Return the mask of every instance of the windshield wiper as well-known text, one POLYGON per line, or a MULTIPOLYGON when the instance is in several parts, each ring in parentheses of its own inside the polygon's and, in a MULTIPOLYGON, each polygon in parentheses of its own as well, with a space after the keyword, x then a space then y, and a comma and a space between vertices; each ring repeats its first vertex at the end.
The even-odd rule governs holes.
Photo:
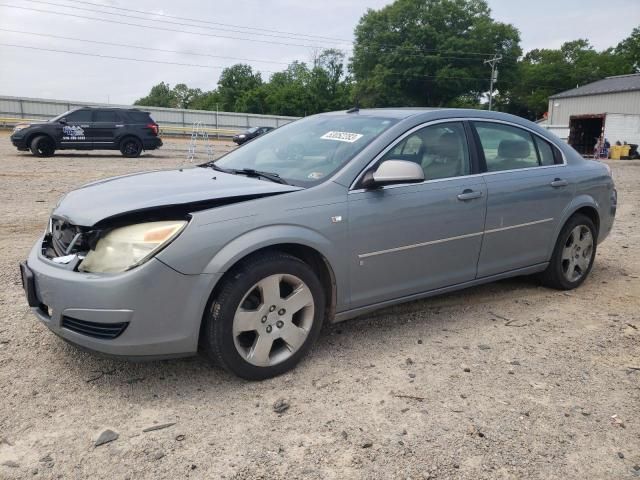
POLYGON ((238 169, 228 169, 218 166, 213 162, 202 165, 208 167, 220 172, 232 174, 241 174, 250 177, 260 178, 264 178, 273 182, 286 185, 290 184, 275 173, 260 171, 253 169, 248 168, 238 169))
POLYGON ((235 173, 231 170, 225 169, 216 165, 214 162, 211 162, 206 164, 200 165, 203 166, 208 167, 220 172, 227 173, 235 173))
POLYGON ((276 173, 260 171, 253 169, 247 168, 242 169, 229 169, 228 172, 236 174, 243 174, 249 177, 264 178, 273 182, 288 185, 290 184, 287 181, 283 179, 276 173))

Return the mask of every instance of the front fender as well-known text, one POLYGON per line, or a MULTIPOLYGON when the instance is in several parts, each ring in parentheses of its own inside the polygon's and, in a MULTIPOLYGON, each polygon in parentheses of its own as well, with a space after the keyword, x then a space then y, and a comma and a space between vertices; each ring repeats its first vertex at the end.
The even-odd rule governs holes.
POLYGON ((331 243, 333 242, 318 232, 309 228, 293 225, 281 224, 261 227, 245 233, 229 242, 217 252, 205 268, 203 273, 224 273, 240 260, 250 254, 261 249, 280 244, 297 244, 312 248, 324 256, 332 267, 336 261, 333 257, 331 243))

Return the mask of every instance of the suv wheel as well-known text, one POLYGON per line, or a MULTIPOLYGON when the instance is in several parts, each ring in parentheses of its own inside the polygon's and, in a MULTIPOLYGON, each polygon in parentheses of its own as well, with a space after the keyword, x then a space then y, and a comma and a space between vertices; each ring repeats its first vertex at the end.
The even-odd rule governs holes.
POLYGON ((596 253, 597 241, 597 231, 591 219, 584 215, 578 214, 570 218, 564 226, 557 240, 551 260, 547 268, 541 275, 543 284, 550 287, 563 290, 573 289, 582 284, 590 272, 592 268, 596 253))
POLYGON ((54 155, 55 149, 55 144, 54 140, 50 137, 45 135, 35 137, 30 144, 30 149, 33 155, 40 157, 49 157, 54 155))
POLYGON ((292 369, 309 350, 319 335, 325 312, 325 292, 314 271, 300 259, 283 253, 271 253, 258 257, 234 270, 223 283, 211 303, 205 318, 202 339, 203 349, 209 358, 229 371, 245 379, 260 380, 276 376, 292 369))
POLYGON ((143 150, 141 141, 139 139, 132 137, 126 137, 121 141, 120 146, 120 150, 123 156, 129 158, 136 158, 140 156, 143 150))

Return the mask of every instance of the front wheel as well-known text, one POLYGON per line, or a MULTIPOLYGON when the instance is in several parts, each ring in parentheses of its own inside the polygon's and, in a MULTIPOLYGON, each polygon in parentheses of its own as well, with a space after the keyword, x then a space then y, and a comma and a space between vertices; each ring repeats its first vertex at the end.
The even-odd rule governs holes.
POLYGON ((32 140, 30 145, 30 149, 33 155, 39 157, 49 157, 54 155, 55 149, 55 144, 54 140, 50 137, 45 135, 41 135, 36 137, 32 140))
POLYGON ((541 275, 542 282, 547 286, 562 290, 569 290, 580 286, 585 280, 592 268, 596 253, 597 241, 597 230, 592 220, 583 214, 576 214, 566 222, 557 240, 551 260, 547 268, 541 275))
POLYGON ((141 141, 139 139, 131 137, 127 137, 121 141, 120 146, 120 150, 123 156, 129 158, 136 158, 140 156, 142 152, 143 148, 141 141))
POLYGON ((229 371, 245 379, 260 380, 276 376, 293 368, 309 350, 319 335, 325 312, 325 293, 321 283, 312 269, 300 259, 284 253, 273 253, 255 257, 230 273, 212 300, 206 316, 201 343, 205 352, 209 358, 229 371))

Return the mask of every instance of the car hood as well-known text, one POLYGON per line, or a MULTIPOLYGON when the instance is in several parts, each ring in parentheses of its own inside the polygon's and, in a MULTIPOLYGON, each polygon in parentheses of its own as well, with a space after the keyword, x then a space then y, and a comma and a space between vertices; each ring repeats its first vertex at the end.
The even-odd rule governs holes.
POLYGON ((53 215, 62 218, 75 225, 90 227, 104 220, 133 213, 141 213, 173 208, 181 208, 185 213, 212 207, 218 204, 226 204, 235 201, 301 190, 302 187, 280 184, 260 179, 220 172, 209 168, 198 167, 173 170, 164 170, 133 174, 97 181, 83 186, 65 195, 54 210, 53 215))

